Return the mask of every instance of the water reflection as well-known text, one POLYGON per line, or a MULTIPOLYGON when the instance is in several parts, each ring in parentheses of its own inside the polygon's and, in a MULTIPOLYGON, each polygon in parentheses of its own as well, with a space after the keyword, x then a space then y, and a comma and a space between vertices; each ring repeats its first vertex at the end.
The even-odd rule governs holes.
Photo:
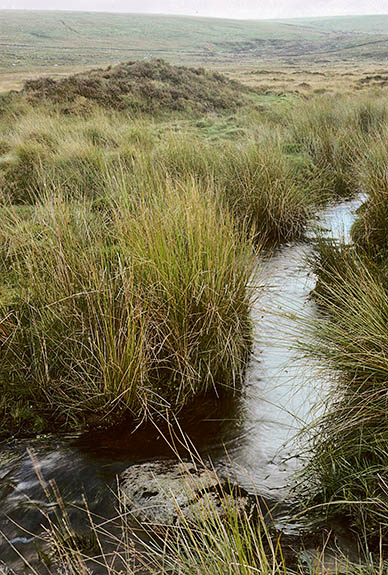
MULTIPOLYGON (((292 474, 300 464, 300 446, 297 440, 300 429, 310 422, 322 405, 328 388, 332 383, 332 377, 325 375, 312 360, 304 357, 298 349, 298 340, 302 337, 300 321, 292 321, 292 317, 311 319, 317 314, 316 304, 310 295, 316 280, 305 261, 312 252, 311 244, 305 241, 284 246, 261 263, 254 280, 265 286, 263 295, 255 302, 252 313, 255 329, 254 346, 248 373, 245 400, 245 418, 240 440, 229 454, 231 460, 240 466, 239 480, 248 490, 254 483, 264 496, 279 499, 287 498, 292 474)), ((362 202, 362 197, 327 208, 321 215, 319 219, 310 226, 307 237, 313 237, 316 229, 328 237, 348 242, 355 212, 362 202)))

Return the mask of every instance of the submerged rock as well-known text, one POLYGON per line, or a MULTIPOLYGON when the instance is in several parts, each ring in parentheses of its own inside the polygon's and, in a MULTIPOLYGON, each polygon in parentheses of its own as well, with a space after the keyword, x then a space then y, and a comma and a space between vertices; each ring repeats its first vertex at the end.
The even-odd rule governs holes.
POLYGON ((215 510, 221 517, 225 516, 229 504, 242 511, 252 512, 254 505, 254 498, 245 491, 237 486, 231 485, 227 479, 221 479, 214 470, 199 466, 190 461, 163 460, 131 466, 120 475, 119 482, 119 494, 122 503, 137 521, 154 525, 167 526, 193 519, 199 512, 202 516, 215 510))

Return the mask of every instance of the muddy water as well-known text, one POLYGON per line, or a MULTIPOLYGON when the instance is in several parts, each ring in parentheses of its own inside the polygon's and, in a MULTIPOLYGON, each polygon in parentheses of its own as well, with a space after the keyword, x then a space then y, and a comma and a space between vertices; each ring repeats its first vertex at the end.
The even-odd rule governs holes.
MULTIPOLYGON (((291 474, 299 464, 301 448, 296 438, 300 428, 314 416, 313 409, 320 404, 329 383, 311 362, 307 362, 296 350, 297 341, 302 336, 298 322, 293 322, 290 315, 313 317, 317 311, 309 295, 315 280, 305 260, 312 251, 309 239, 284 246, 261 262, 255 281, 261 294, 252 308, 255 331, 253 351, 243 398, 226 404, 211 400, 199 411, 186 418, 185 431, 201 453, 228 466, 231 460, 238 471, 239 481, 249 489, 253 487, 270 500, 282 500, 288 497, 291 474)), ((39 509, 52 514, 56 504, 47 500, 35 471, 38 464, 46 481, 55 480, 65 501, 82 505, 82 494, 86 495, 91 511, 105 517, 113 517, 115 502, 110 489, 114 488, 116 474, 133 463, 172 455, 162 433, 151 427, 130 434, 128 426, 124 425, 110 433, 101 433, 75 440, 70 438, 47 438, 5 444, 0 455, 0 572, 2 563, 14 567, 16 574, 33 573, 30 567, 24 565, 19 555, 26 557, 39 574, 47 572, 41 560, 39 535, 45 522, 39 509), (26 449, 33 450, 35 463, 26 449)), ((308 235, 312 236, 317 225, 324 228, 327 235, 348 240, 355 209, 362 203, 359 199, 325 209, 318 221, 311 224, 308 235)), ((79 530, 85 528, 84 512, 71 510, 73 525, 79 530)))

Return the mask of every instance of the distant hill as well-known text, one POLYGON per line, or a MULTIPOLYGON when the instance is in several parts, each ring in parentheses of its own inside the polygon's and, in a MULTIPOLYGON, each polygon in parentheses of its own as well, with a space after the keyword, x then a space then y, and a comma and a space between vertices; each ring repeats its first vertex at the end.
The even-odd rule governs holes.
POLYGON ((220 73, 208 71, 202 68, 192 68, 171 65, 161 59, 148 61, 131 61, 103 69, 96 69, 57 80, 50 78, 43 78, 27 81, 24 87, 24 92, 30 100, 41 102, 44 98, 56 103, 66 111, 76 110, 80 105, 85 106, 88 102, 97 103, 102 106, 117 109, 126 109, 143 112, 170 111, 186 111, 202 113, 235 109, 244 102, 243 96, 253 91, 239 83, 229 79, 220 73))
POLYGON ((279 20, 281 22, 299 26, 304 25, 318 30, 325 31, 349 33, 379 34, 388 35, 388 15, 373 15, 351 16, 322 17, 279 20))
POLYGON ((0 14, 1 44, 0 69, 3 73, 50 68, 95 66, 135 59, 163 58, 173 63, 212 66, 258 63, 270 60, 285 61, 305 61, 370 59, 382 61, 388 57, 388 16, 372 16, 296 19, 265 21, 249 21, 151 15, 49 11, 23 11, 1 10, 0 14))

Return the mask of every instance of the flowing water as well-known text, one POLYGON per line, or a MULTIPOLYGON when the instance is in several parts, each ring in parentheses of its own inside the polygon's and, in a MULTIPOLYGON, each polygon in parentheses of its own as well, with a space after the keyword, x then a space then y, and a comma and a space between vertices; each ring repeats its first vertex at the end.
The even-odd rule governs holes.
MULTIPOLYGON (((300 323, 292 320, 292 316, 313 318, 317 312, 310 296, 315 280, 306 259, 312 253, 311 238, 317 225, 334 238, 348 240, 354 213, 362 200, 358 199, 325 209, 319 220, 311 224, 306 240, 283 246, 261 262, 255 279, 259 295, 252 311, 255 328, 254 344, 243 397, 222 405, 216 401, 210 401, 187 419, 184 430, 201 453, 211 455, 213 460, 238 469, 239 482, 250 490, 254 484, 256 491, 273 501, 288 498, 291 475, 299 464, 301 448, 296 439, 299 430, 310 421, 325 395, 330 379, 297 351, 297 342, 302 336, 300 323)), ((35 536, 42 532, 42 511, 54 513, 57 504, 47 500, 37 475, 37 465, 47 482, 54 480, 64 500, 81 506, 84 493, 91 511, 105 517, 115 516, 115 502, 112 491, 117 473, 137 462, 171 456, 171 450, 160 432, 151 427, 131 434, 124 424, 110 433, 96 433, 79 439, 47 437, 31 441, 25 440, 4 444, 0 456, 0 564, 12 566, 17 574, 33 572, 30 567, 24 567, 20 555, 28 559, 39 574, 47 572, 39 558, 39 539, 35 536)), ((84 512, 72 509, 72 522, 81 529, 85 522, 84 512)))
POLYGON ((253 485, 258 486, 261 494, 271 499, 286 499, 289 495, 289 478, 298 466, 301 446, 298 441, 298 432, 318 415, 327 391, 333 380, 333 375, 325 374, 320 367, 302 355, 297 343, 305 336, 301 331, 303 319, 310 320, 317 316, 316 303, 310 296, 316 280, 307 262, 313 251, 312 240, 317 229, 325 236, 348 243, 355 212, 362 202, 362 197, 327 208, 308 230, 306 242, 295 242, 282 247, 260 264, 256 281, 264 286, 264 290, 253 306, 253 318, 255 329, 253 351, 248 371, 243 410, 244 416, 241 434, 228 449, 229 459, 240 466, 239 483, 248 488, 253 485))

